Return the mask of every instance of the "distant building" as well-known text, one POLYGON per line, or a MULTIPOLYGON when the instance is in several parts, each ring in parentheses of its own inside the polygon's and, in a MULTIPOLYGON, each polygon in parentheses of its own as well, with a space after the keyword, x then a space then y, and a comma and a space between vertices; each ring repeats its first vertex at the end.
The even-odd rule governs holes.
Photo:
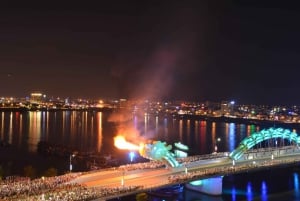
POLYGON ((234 111, 234 107, 235 103, 234 101, 222 101, 221 104, 221 114, 224 115, 233 115, 234 111))
POLYGON ((43 102, 45 97, 45 95, 42 95, 44 94, 37 92, 33 92, 35 93, 31 93, 30 98, 30 103, 35 104, 39 104, 43 102))
POLYGON ((207 109, 207 113, 210 114, 211 114, 216 111, 220 111, 220 102, 205 101, 207 102, 205 102, 205 106, 207 109))

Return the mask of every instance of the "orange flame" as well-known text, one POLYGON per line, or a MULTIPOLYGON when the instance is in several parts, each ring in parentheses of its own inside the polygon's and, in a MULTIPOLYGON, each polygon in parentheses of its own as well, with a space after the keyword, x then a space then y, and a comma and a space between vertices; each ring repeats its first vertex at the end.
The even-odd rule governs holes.
POLYGON ((114 144, 117 148, 121 149, 134 150, 138 150, 141 148, 138 145, 131 143, 127 141, 126 140, 124 136, 119 136, 121 135, 117 136, 114 139, 114 144))

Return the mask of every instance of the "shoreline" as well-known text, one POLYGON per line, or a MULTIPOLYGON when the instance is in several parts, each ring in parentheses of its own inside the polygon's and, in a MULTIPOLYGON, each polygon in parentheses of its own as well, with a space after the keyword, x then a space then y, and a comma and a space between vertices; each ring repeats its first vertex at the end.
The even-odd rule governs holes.
POLYGON ((208 116, 196 115, 175 115, 181 119, 195 119, 208 121, 219 122, 231 123, 246 124, 260 125, 275 126, 273 127, 281 126, 286 127, 284 126, 300 127, 300 123, 292 122, 286 122, 275 120, 265 120, 253 119, 241 118, 237 117, 237 118, 221 116, 219 117, 208 116))
MULTIPOLYGON (((208 121, 223 122, 230 123, 249 124, 260 125, 277 126, 281 126, 285 127, 286 126, 300 128, 300 123, 294 122, 286 122, 277 120, 259 119, 253 119, 238 117, 215 116, 204 115, 186 114, 177 114, 171 113, 173 114, 165 113, 160 113, 159 116, 171 116, 182 119, 188 119, 203 120, 208 121)), ((86 108, 45 108, 31 109, 23 107, 0 107, 0 112, 20 112, 24 113, 34 111, 56 112, 59 111, 77 111, 100 112, 114 112, 119 110, 122 111, 122 109, 114 108, 107 108, 109 107, 99 108, 94 107, 86 108)), ((158 114, 150 113, 148 114, 152 115, 156 115, 158 114)))

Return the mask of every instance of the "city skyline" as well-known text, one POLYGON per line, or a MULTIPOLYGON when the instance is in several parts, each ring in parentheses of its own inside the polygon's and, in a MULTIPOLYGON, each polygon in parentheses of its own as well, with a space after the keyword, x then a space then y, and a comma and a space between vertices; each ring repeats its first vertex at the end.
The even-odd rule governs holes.
POLYGON ((300 41, 298 37, 300 30, 296 25, 300 16, 295 4, 253 1, 233 2, 202 1, 198 2, 147 2, 132 1, 128 2, 116 1, 117 2, 69 4, 34 4, 4 5, 1 9, 1 26, 3 30, 0 34, 1 46, 0 95, 24 97, 34 91, 40 91, 51 96, 64 97, 115 98, 133 98, 177 100, 210 101, 235 100, 241 103, 268 104, 296 104, 300 102, 298 74, 299 59, 297 57, 300 41))

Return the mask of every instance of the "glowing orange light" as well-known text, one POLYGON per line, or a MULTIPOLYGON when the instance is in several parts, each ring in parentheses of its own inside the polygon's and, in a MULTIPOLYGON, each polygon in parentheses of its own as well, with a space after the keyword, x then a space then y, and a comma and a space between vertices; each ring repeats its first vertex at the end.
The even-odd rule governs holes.
POLYGON ((121 149, 132 150, 138 150, 141 148, 138 145, 131 143, 127 141, 126 140, 124 137, 125 136, 116 136, 114 139, 114 144, 117 148, 121 149))

